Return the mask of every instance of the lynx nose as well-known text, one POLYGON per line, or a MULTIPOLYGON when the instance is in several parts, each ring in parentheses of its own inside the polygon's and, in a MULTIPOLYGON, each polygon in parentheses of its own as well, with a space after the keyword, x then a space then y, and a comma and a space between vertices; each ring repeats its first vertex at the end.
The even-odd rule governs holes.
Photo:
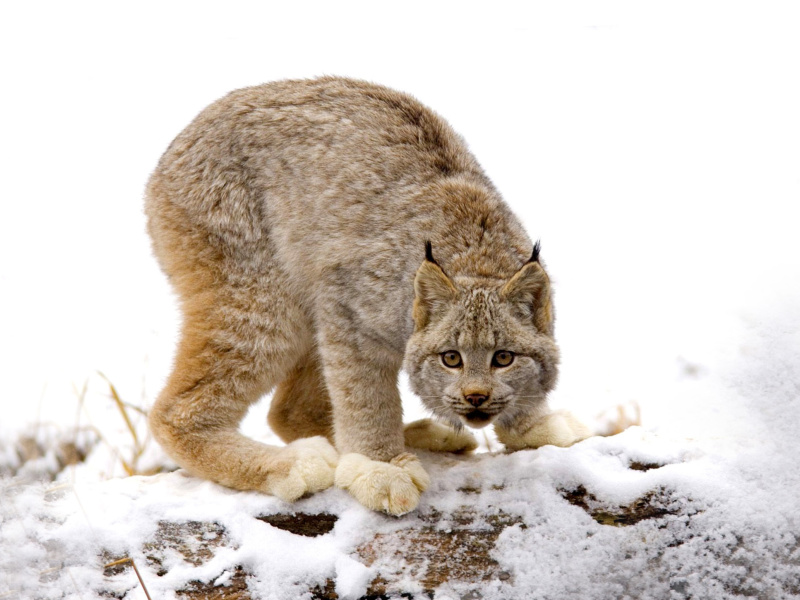
POLYGON ((467 402, 474 407, 479 407, 485 403, 488 399, 488 395, 478 394, 472 394, 465 396, 467 402))

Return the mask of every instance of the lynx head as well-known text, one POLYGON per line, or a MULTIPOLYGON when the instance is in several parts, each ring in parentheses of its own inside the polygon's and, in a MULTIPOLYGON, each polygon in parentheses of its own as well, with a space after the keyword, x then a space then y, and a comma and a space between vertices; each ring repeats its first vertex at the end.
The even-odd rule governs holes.
POLYGON ((533 412, 543 406, 546 394, 554 387, 557 376, 558 350, 553 338, 553 317, 549 279, 538 259, 539 243, 535 247, 531 259, 509 280, 491 284, 449 277, 434 259, 429 242, 426 246, 426 259, 416 272, 413 316, 416 329, 407 343, 404 366, 409 375, 412 388, 434 414, 456 426, 482 427, 496 420, 500 425, 510 425, 520 414, 533 412))

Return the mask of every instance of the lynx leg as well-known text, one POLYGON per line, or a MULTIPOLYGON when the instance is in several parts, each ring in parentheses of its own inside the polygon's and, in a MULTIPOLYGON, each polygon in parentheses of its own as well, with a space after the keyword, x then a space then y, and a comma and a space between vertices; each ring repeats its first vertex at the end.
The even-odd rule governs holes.
POLYGON ((310 350, 310 335, 302 313, 286 298, 276 298, 273 285, 259 291, 238 282, 229 273, 224 285, 206 286, 202 292, 183 299, 185 322, 173 372, 151 412, 149 419, 154 436, 176 462, 192 473, 238 490, 258 490, 290 501, 332 485, 338 454, 326 440, 319 438, 299 440, 283 448, 265 445, 239 434, 238 426, 249 406, 287 375, 297 361, 310 350))
POLYGON ((459 431, 448 426, 429 419, 422 419, 406 425, 404 429, 405 444, 409 447, 436 452, 468 453, 478 448, 478 444, 475 438, 470 432, 463 430, 459 431))
POLYGON ((523 419, 515 423, 513 427, 506 428, 496 425, 495 431, 499 440, 510 450, 519 450, 529 448, 536 448, 546 445, 553 445, 563 447, 568 447, 591 436, 591 430, 568 411, 557 411, 545 415, 538 419, 530 421, 523 419))
POLYGON ((268 418, 269 426, 287 443, 301 438, 321 436, 333 443, 333 432, 332 409, 330 400, 316 352, 311 350, 304 358, 277 387, 272 398, 268 418))
POLYGON ((397 515, 411 511, 418 505, 421 493, 429 486, 429 478, 416 456, 405 451, 402 417, 402 405, 397 386, 397 377, 402 357, 391 352, 367 338, 361 337, 356 327, 348 327, 350 315, 329 314, 321 332, 320 353, 323 361, 325 377, 332 403, 336 448, 343 455, 336 470, 335 485, 349 491, 364 506, 397 515))

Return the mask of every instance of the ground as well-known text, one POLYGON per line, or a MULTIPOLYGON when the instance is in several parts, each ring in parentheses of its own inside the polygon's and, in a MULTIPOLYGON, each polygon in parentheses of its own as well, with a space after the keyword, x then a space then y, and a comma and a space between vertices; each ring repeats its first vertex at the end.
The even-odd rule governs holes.
POLYGON ((191 476, 180 470, 108 479, 103 473, 109 460, 143 474, 152 448, 113 389, 109 392, 129 431, 129 447, 112 446, 104 432, 88 426, 72 432, 45 426, 0 447, 0 598, 229 598, 255 599, 312 598, 561 599, 800 598, 800 523, 796 515, 800 483, 797 428, 800 418, 800 303, 766 319, 752 323, 728 358, 711 368, 692 369, 690 384, 664 385, 660 396, 692 411, 672 413, 672 428, 617 427, 565 449, 551 446, 509 453, 495 443, 474 454, 419 453, 432 481, 417 510, 398 518, 366 509, 344 491, 333 488, 291 504, 263 494, 237 492, 191 476))
POLYGON ((258 493, 239 493, 194 478, 181 471, 74 486, 56 483, 5 487, 2 568, 7 575, 0 593, 46 598, 144 598, 145 587, 151 598, 489 598, 800 598, 800 532, 786 503, 794 498, 765 488, 757 476, 759 450, 664 438, 635 427, 613 437, 595 437, 566 449, 549 447, 513 453, 495 452, 466 456, 422 453, 422 460, 434 482, 417 510, 399 519, 367 510, 341 490, 332 489, 290 505, 258 493))

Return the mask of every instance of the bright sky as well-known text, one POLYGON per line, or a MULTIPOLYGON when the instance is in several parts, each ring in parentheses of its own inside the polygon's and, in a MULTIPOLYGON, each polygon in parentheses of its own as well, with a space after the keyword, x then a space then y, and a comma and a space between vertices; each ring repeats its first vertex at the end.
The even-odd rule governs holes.
POLYGON ((707 365, 726 344, 732 344, 741 318, 761 319, 800 285, 800 253, 796 251, 800 195, 800 14, 791 4, 722 2, 585 4, 509 2, 474 6, 463 3, 264 3, 142 2, 132 3, 5 3, 0 10, 3 93, 0 97, 0 156, 3 184, 0 229, 0 367, 3 381, 1 430, 31 419, 63 419, 77 411, 73 390, 89 379, 97 392, 102 390, 95 372, 103 371, 129 400, 152 399, 167 372, 177 329, 177 314, 167 286, 150 254, 142 212, 142 193, 148 174, 171 139, 207 104, 235 88, 281 78, 336 74, 368 79, 410 92, 448 119, 463 136, 534 238, 542 238, 543 256, 556 283, 557 331, 565 357, 557 403, 573 404, 590 414, 618 402, 638 400, 651 418, 664 412, 658 390, 664 380, 677 378, 682 360, 707 365))

